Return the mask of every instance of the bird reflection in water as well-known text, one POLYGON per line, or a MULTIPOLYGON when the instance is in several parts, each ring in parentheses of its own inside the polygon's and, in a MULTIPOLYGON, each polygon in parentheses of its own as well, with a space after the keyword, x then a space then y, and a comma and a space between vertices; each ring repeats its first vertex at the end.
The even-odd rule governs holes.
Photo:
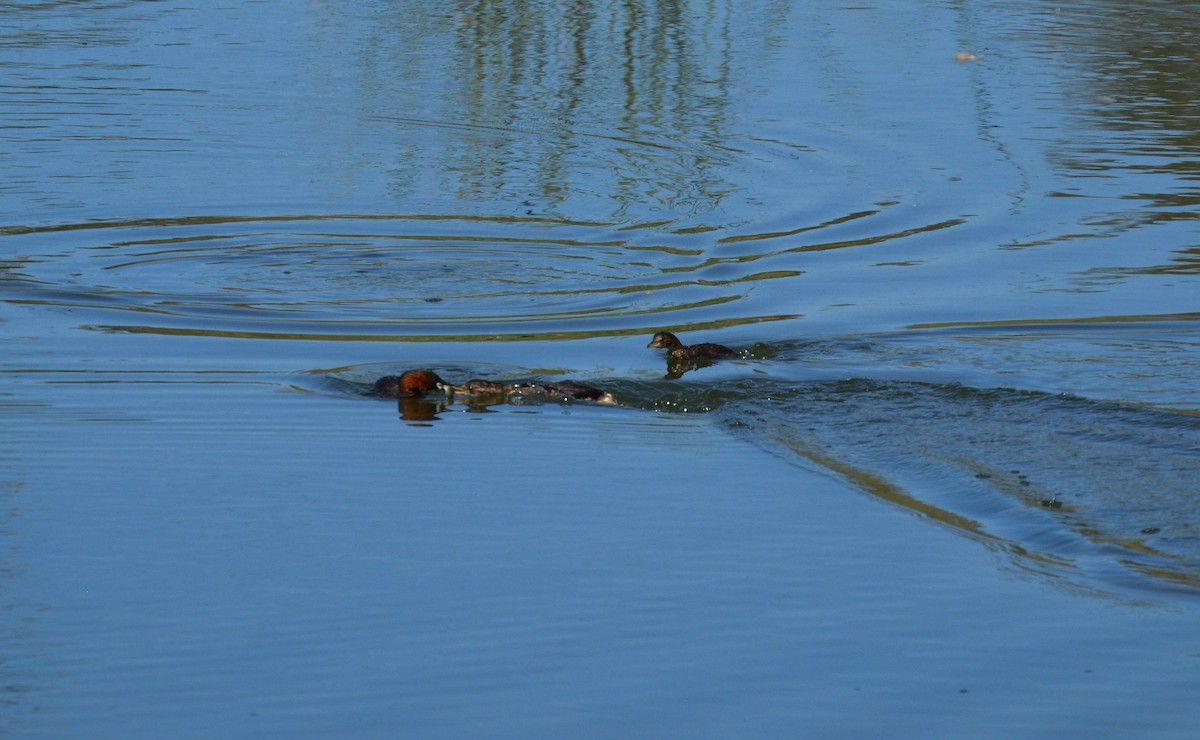
POLYGON ((699 343, 692 345, 685 345, 673 332, 657 332, 646 347, 666 350, 667 372, 665 379, 678 379, 688 371, 710 366, 718 360, 739 357, 739 353, 723 345, 712 343, 699 343))

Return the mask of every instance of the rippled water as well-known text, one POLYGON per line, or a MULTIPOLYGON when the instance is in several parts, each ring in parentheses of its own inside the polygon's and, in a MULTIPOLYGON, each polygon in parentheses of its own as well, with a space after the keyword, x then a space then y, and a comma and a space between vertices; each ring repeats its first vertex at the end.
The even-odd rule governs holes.
MULTIPOLYGON (((990 559, 943 576, 980 599, 1011 571, 1047 589, 1190 610, 1200 579, 1196 473, 1200 468, 1200 356, 1197 21, 1190 3, 1038 2, 837 5, 771 2, 258 2, 217 9, 174 2, 0 2, 0 414, 0 465, 15 545, 5 565, 22 653, 5 679, 30 728, 44 703, 69 720, 114 700, 46 678, 128 672, 131 691, 186 671, 139 672, 136 629, 145 615, 187 631, 188 589, 167 589, 168 574, 135 575, 143 557, 175 564, 216 621, 218 582, 266 542, 257 577, 234 576, 234 593, 272 591, 271 570, 312 588, 293 605, 303 610, 347 576, 312 580, 322 557, 359 566, 402 558, 432 607, 402 607, 375 593, 376 615, 321 649, 344 656, 388 637, 379 614, 403 611, 409 632, 464 652, 445 669, 378 668, 374 675, 422 677, 434 695, 409 698, 417 731, 437 724, 439 701, 476 708, 462 733, 488 726, 503 681, 466 657, 470 645, 429 627, 454 602, 467 630, 477 609, 507 613, 500 662, 558 676, 590 671, 614 648, 636 669, 592 688, 615 705, 638 684, 651 702, 690 669, 726 665, 730 673, 694 689, 730 698, 734 720, 763 709, 729 686, 795 687, 798 671, 738 684, 747 669, 663 641, 683 612, 681 638, 728 640, 742 656, 770 650, 732 623, 806 624, 853 608, 833 605, 819 617, 762 594, 881 578, 877 604, 948 629, 944 598, 908 576, 920 551, 971 560, 942 540, 944 527, 990 559), (575 378, 611 389, 623 406, 464 407, 366 398, 373 378, 410 367, 436 367, 448 380, 575 378), (531 595, 525 571, 540 572, 542 531, 558 532, 561 568, 591 573, 598 552, 579 543, 613 538, 653 561, 654 533, 679 523, 673 556, 698 562, 689 610, 674 612, 639 589, 630 561, 600 559, 629 580, 582 594, 563 581, 531 595), (480 563, 507 564, 505 583, 554 614, 569 591, 576 613, 543 622, 478 581, 453 594, 412 574, 480 563), (736 347, 739 358, 679 374, 644 344, 659 329, 736 347), (742 505, 725 490, 775 491, 828 485, 831 508, 798 497, 830 530, 804 551, 787 544, 814 537, 789 498, 742 505), (410 522, 400 528, 420 543, 404 551, 370 523, 383 512, 442 523, 432 531, 470 543, 447 555, 443 539, 410 522), (576 490, 591 502, 618 488, 629 514, 588 528, 589 503, 552 504, 552 490, 576 490), (598 632, 585 650, 582 623, 625 599, 631 633, 598 632), (98 650, 71 621, 102 616, 122 637, 115 655, 98 650), (499 497, 495 522, 457 520, 483 479, 499 497), (62 596, 77 562, 111 587, 110 597, 62 596), (824 584, 794 582, 786 562, 840 561, 824 584), (719 558, 705 547, 708 517, 738 522, 719 558), (574 663, 538 650, 545 628, 580 650, 574 663), (715 586, 763 567, 754 598, 715 586), (84 646, 91 658, 38 660, 48 644, 84 646), (638 503, 695 494, 706 514, 638 503), (665 649, 678 673, 658 674, 637 648, 665 649), (359 549, 319 540, 320 511, 359 549), (316 544, 309 560, 279 533, 291 527, 316 544), (410 480, 401 500, 358 498, 410 480), (115 535, 103 536, 83 524, 106 510, 115 535), (87 545, 55 555, 56 531, 87 545)), ((266 673, 283 673, 294 648, 343 615, 335 610, 297 621, 268 651, 266 673)), ((849 634, 811 625, 812 639, 852 643, 868 634, 911 638, 867 624, 849 634)), ((228 637, 211 630, 176 656, 185 665, 228 637)), ((252 595, 235 634, 276 611, 252 595)), ((539 728, 573 730, 569 697, 539 728)), ((1159 650, 1184 636, 1165 630, 1128 649, 1159 650)), ((1036 597, 1043 618, 1089 619, 1056 604, 1036 597)), ((795 714, 767 712, 766 732, 795 728, 795 714)), ((338 706, 378 717, 369 699, 340 696, 338 706)), ((903 664, 862 665, 863 675, 904 675, 903 664)), ((531 682, 517 700, 553 695, 552 682, 531 682)), ((688 727, 677 723, 590 724, 609 729, 688 727)), ((1095 634, 1120 634, 1121 620, 1099 618, 1095 634)), ((216 669, 196 702, 220 697, 216 669)))

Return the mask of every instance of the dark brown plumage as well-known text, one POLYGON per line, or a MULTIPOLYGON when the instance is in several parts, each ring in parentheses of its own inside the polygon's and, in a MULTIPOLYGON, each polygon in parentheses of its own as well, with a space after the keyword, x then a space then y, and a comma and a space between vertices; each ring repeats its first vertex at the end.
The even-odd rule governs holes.
POLYGON ((675 335, 669 332, 657 332, 647 347, 667 350, 667 358, 679 360, 703 360, 729 358, 738 356, 735 351, 723 345, 712 343, 700 343, 688 346, 683 344, 675 335))

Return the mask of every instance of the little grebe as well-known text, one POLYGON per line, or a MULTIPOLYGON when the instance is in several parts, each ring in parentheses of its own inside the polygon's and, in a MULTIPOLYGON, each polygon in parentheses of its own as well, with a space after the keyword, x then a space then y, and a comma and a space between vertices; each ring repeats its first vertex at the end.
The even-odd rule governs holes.
POLYGON ((407 371, 398 376, 392 375, 381 377, 374 383, 373 392, 376 396, 398 398, 423 396, 430 391, 438 391, 445 392, 448 386, 432 369, 417 369, 407 371))
POLYGON ((657 332, 646 347, 666 349, 668 358, 680 360, 696 360, 728 358, 738 356, 735 351, 723 345, 711 343, 700 343, 689 346, 684 345, 675 335, 669 332, 657 332))

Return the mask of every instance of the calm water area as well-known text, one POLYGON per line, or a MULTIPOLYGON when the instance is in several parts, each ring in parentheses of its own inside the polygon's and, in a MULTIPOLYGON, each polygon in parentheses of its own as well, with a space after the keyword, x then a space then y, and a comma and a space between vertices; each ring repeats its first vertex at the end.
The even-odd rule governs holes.
POLYGON ((1200 16, 1190 2, 647 0, 260 0, 216 5, 178 0, 0 0, 0 737, 1193 737, 1200 718, 1200 16), (471 404, 371 397, 374 378, 423 366, 448 379, 577 380, 610 390, 620 404, 471 404), (645 344, 657 330, 734 347, 738 357, 682 371, 645 344))

